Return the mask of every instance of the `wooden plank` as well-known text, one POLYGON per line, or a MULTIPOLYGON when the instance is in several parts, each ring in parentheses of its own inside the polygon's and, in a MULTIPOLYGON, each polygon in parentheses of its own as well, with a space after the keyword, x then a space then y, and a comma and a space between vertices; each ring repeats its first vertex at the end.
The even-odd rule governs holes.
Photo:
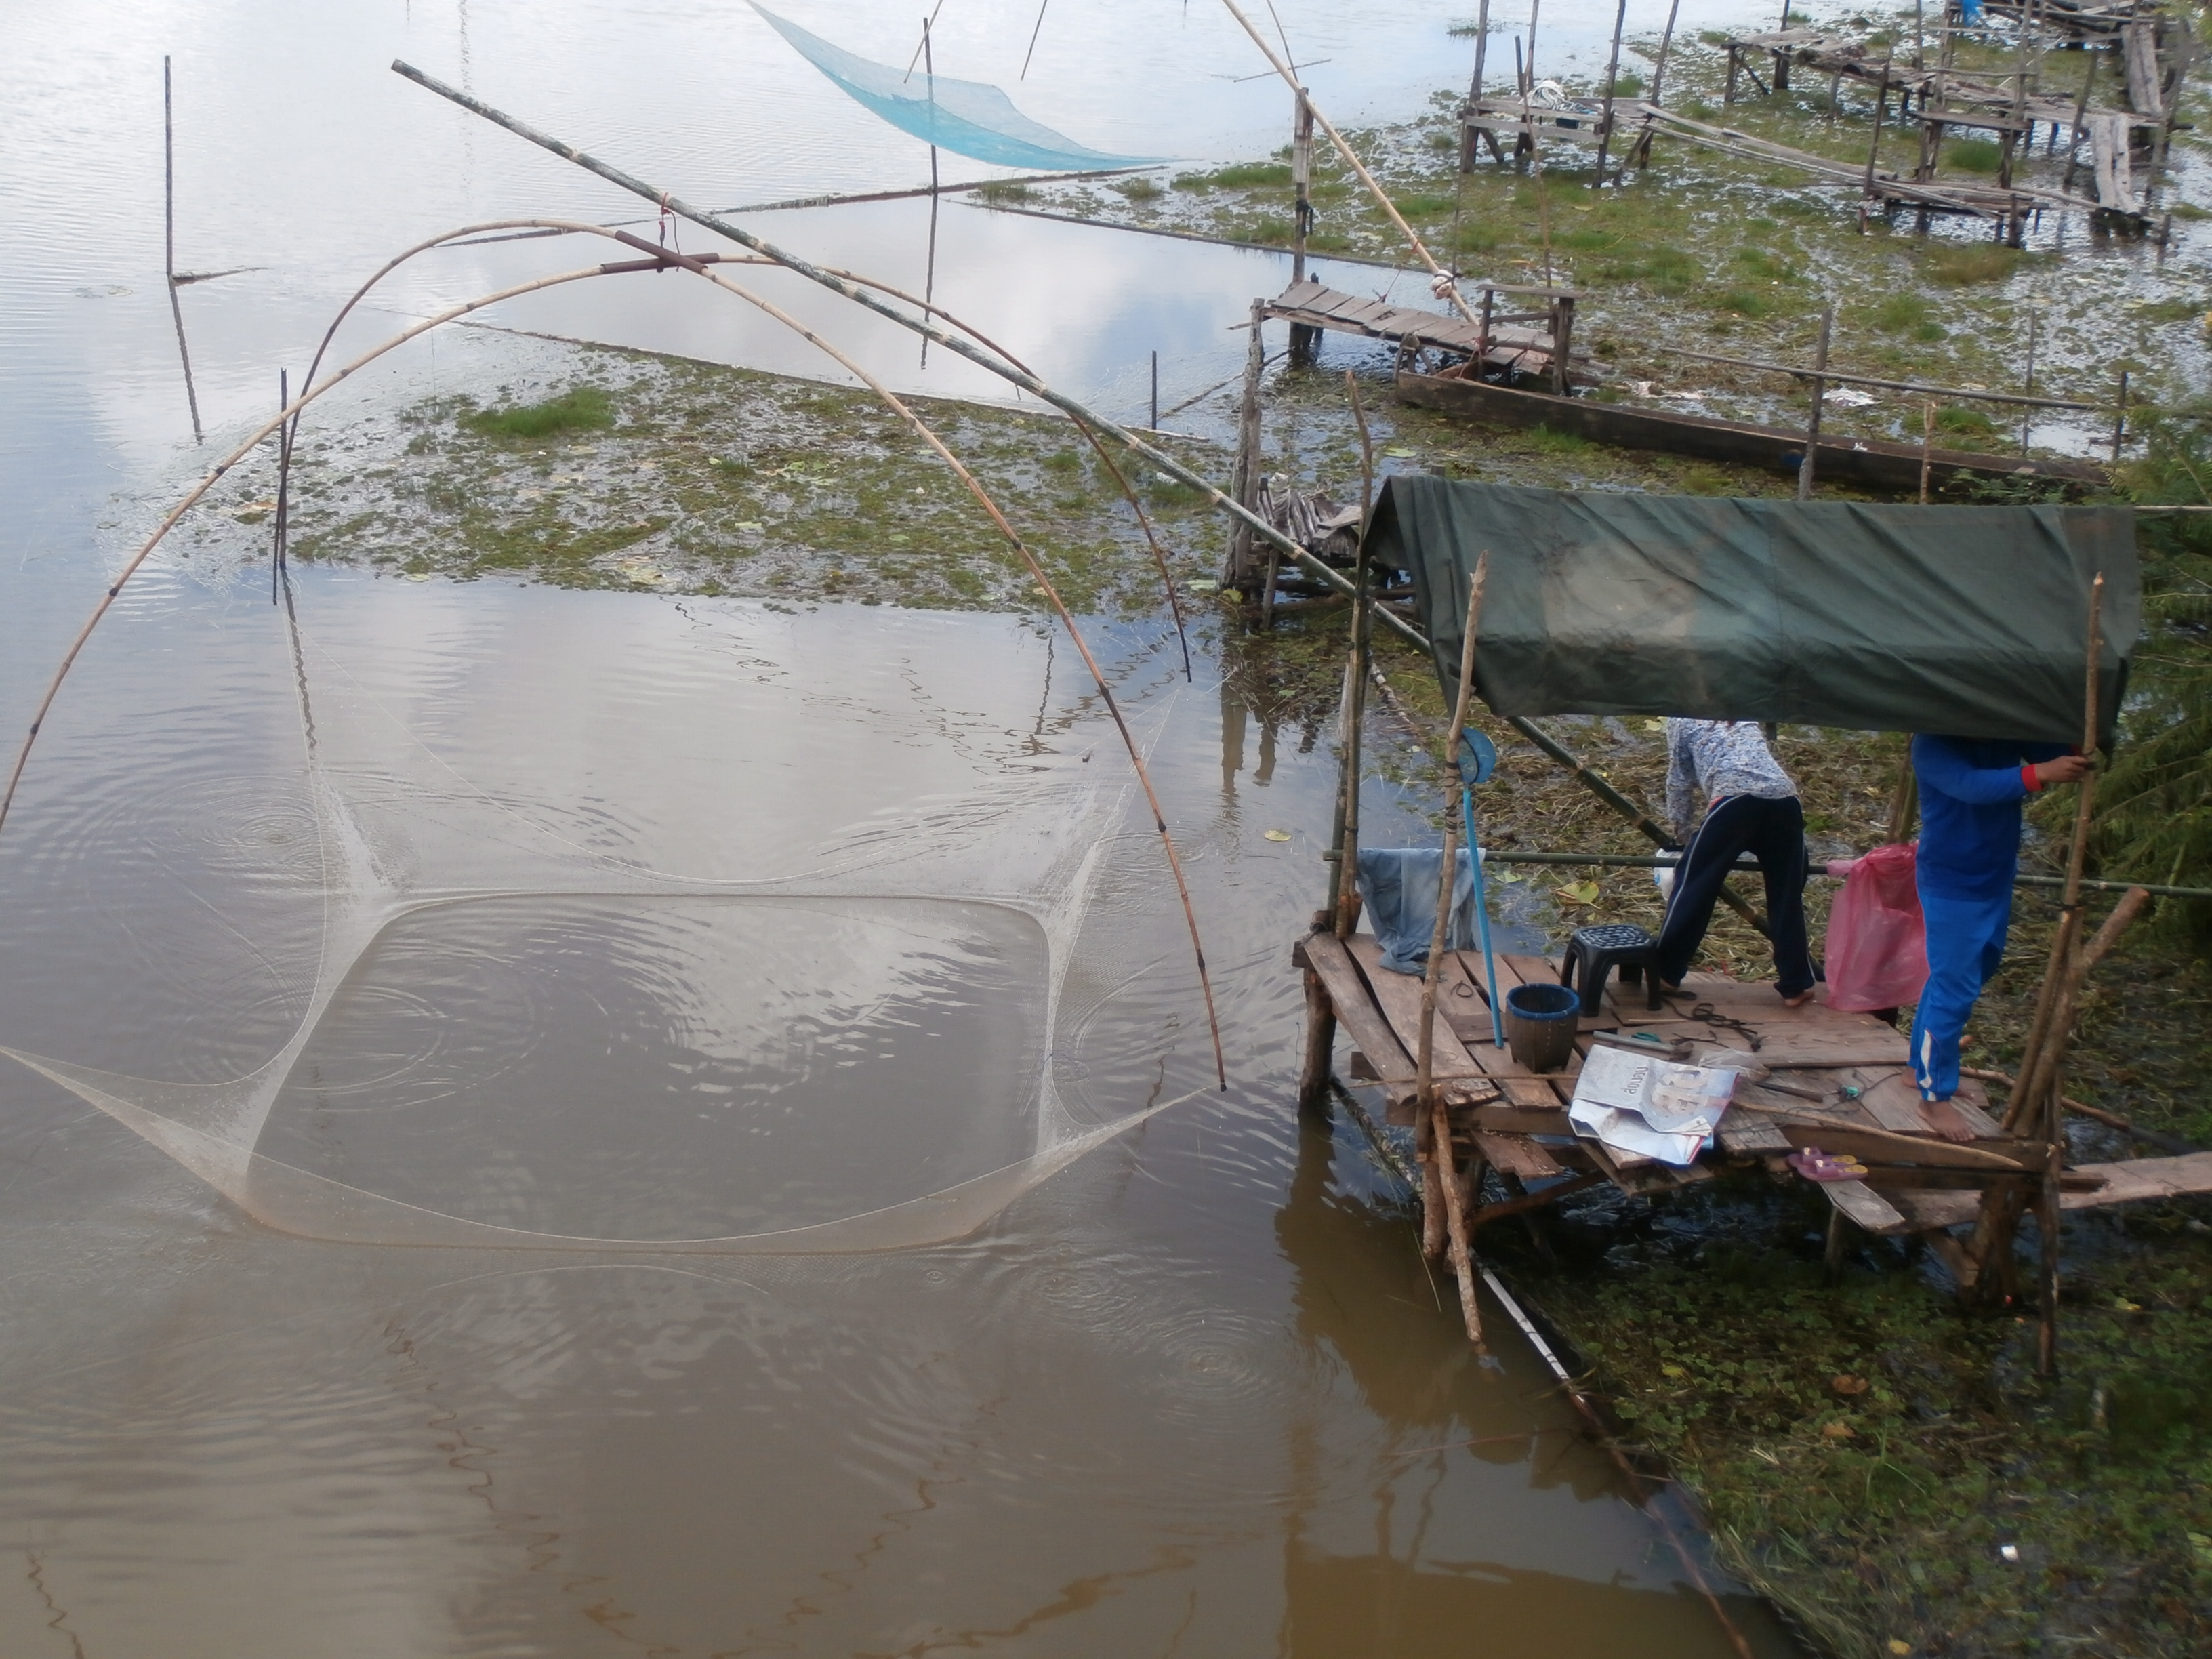
POLYGON ((1412 1082, 1416 1068, 1373 999, 1365 981, 1343 942, 1327 933, 1310 935, 1299 946, 1306 966, 1312 968, 1329 996, 1339 1022, 1386 1083, 1412 1082))
POLYGON ((1880 1236, 1893 1236, 1913 1230, 1913 1224, 1889 1201, 1859 1181, 1815 1182, 1837 1212, 1866 1231, 1880 1236))
POLYGON ((1473 1136, 1475 1146, 1486 1158, 1501 1170, 1524 1179, 1551 1179, 1565 1172, 1544 1148, 1523 1136, 1477 1132, 1473 1136))
POLYGON ((1565 1112, 1548 1095, 1542 1104, 1511 1103, 1479 1106, 1470 1109, 1469 1120, 1474 1128, 1481 1132, 1522 1135, 1534 1134, 1571 1135, 1574 1133, 1565 1112))
POLYGON ((1736 1157, 1763 1157, 1773 1154, 1785 1154, 1793 1149, 1787 1137, 1771 1122, 1749 1113, 1732 1111, 1724 1115, 1715 1137, 1724 1152, 1736 1157))
POLYGON ((2062 1206, 2068 1208, 2091 1208, 2115 1203, 2170 1198, 2212 1193, 2212 1152, 2172 1157, 2081 1166, 2077 1174, 2103 1176, 2106 1185, 2097 1192, 2063 1195, 2062 1206))
MULTIPOLYGON (((1345 942, 1354 962, 1358 963, 1374 997, 1407 1055, 1418 1059, 1423 982, 1419 977, 1391 973, 1381 966, 1381 945, 1371 935, 1360 934, 1345 942)), ((1468 1054, 1443 1018, 1438 1018, 1433 1030, 1431 1072, 1434 1077, 1481 1075, 1484 1070, 1468 1054)))

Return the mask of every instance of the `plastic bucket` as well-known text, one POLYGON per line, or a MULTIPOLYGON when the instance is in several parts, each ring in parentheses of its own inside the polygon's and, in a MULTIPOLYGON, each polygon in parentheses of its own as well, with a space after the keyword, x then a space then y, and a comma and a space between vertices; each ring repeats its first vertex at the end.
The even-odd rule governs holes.
POLYGON ((1509 1048, 1515 1060, 1531 1072, 1541 1073, 1561 1070, 1570 1060, 1579 1024, 1580 999, 1576 992, 1566 986, 1553 984, 1526 984, 1509 989, 1504 999, 1504 1025, 1509 1048))

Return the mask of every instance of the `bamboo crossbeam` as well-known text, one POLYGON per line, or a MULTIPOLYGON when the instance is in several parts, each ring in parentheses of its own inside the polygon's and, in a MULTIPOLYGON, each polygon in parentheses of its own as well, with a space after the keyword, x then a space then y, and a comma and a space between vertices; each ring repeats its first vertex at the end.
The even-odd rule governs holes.
MULTIPOLYGON (((1820 370, 1818 376, 1832 382, 1863 386, 1930 396, 2083 412, 2101 412, 2111 407, 2071 400, 1903 381, 1832 370, 1820 370)), ((1705 352, 1656 342, 1639 348, 1700 361, 1788 375, 1805 380, 1816 377, 1814 368, 1705 352)))

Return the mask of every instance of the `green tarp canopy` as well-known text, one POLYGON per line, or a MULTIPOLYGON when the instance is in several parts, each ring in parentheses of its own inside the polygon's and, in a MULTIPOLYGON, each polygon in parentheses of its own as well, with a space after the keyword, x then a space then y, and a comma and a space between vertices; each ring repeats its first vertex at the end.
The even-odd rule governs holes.
POLYGON ((1478 641, 1477 690, 1499 714, 1666 714, 2078 743, 2082 727, 2088 598, 2095 573, 2103 572, 2101 720, 2108 738, 2141 618, 2140 584, 2130 511, 2110 507, 1945 507, 1725 499, 1565 491, 1403 476, 1387 480, 1376 507, 1369 545, 1382 565, 1411 571, 1418 623, 1431 641, 1447 698, 1455 697, 1470 578, 1481 552, 1491 554, 1478 641))

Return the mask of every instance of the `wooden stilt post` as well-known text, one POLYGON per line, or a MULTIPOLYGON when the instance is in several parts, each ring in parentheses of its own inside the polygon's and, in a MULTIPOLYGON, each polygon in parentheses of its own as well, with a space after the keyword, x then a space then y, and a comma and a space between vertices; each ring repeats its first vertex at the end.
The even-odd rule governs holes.
POLYGON ((1481 118, 1486 76, 1490 0, 1480 0, 1476 21, 1476 47, 1468 106, 1462 132, 1460 171, 1463 173, 1474 171, 1478 132, 1483 131, 1473 124, 1481 118))
MULTIPOLYGON (((1314 110, 1302 86, 1296 97, 1292 150, 1294 198, 1293 283, 1304 283, 1307 278, 1307 246, 1315 216, 1311 196, 1314 146, 1314 110)), ((1322 330, 1306 325, 1292 324, 1290 328, 1289 357, 1294 365, 1309 366, 1316 356, 1322 330)))
POLYGON ((1923 427, 1918 501, 1921 505, 1929 504, 1932 466, 1932 440, 1936 415, 1936 404, 1932 399, 1923 402, 1923 427))
POLYGON ((1616 21, 1612 39, 1600 127, 1599 143, 1592 188, 1601 189, 1606 182, 1607 161, 1614 126, 1615 92, 1625 22, 1626 0, 1617 0, 1616 21))
POLYGON ((1811 499, 1814 483, 1816 455, 1822 421, 1826 381, 1824 372, 1827 366, 1835 310, 1832 302, 1824 310, 1816 349, 1813 378, 1813 399, 1803 456, 1797 481, 1796 499, 1802 501, 1811 499))
MULTIPOLYGON (((1671 49, 1671 39, 1678 16, 1680 0, 1671 0, 1669 12, 1656 63, 1652 79, 1645 101, 1655 108, 1662 103, 1664 79, 1671 49)), ((1648 117, 1633 153, 1633 161, 1639 169, 1648 165, 1653 135, 1652 125, 1648 117)))
POLYGON ((2111 447, 2112 464, 2116 465, 2120 462, 2124 441, 2129 399, 2130 371, 2123 369, 2119 372, 2111 447))
POLYGON ((1874 179, 1878 163, 1881 136, 1887 105, 1887 93, 1889 82, 1890 64, 1885 60, 1878 86, 1877 104, 1863 188, 1863 197, 1859 216, 1860 230, 1863 234, 1867 232, 1869 204, 1875 201, 1874 179))
MULTIPOLYGON (((1248 513, 1256 511, 1260 472, 1261 416, 1260 390, 1264 358, 1263 325, 1264 301, 1252 301, 1231 495, 1236 502, 1248 513)), ((1228 566, 1223 585, 1233 587, 1248 601, 1259 597, 1247 591, 1255 571, 1254 536, 1249 526, 1240 520, 1231 531, 1228 566)))

